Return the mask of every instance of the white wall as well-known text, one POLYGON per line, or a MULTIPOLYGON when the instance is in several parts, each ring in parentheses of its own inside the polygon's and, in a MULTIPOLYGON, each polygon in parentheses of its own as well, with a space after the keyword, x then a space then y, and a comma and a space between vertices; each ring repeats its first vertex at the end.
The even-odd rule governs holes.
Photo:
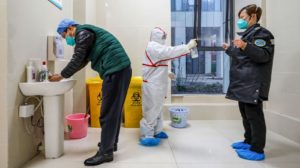
POLYGON ((0 156, 0 168, 4 168, 8 167, 8 154, 7 123, 7 103, 6 99, 7 95, 7 84, 4 79, 7 79, 7 70, 6 72, 7 66, 7 1, 5 0, 1 0, 0 3, 0 61, 0 79, 2 79, 2 82, 0 82, 0 108, 1 106, 0 115, 0 147, 1 151, 0 156))
MULTIPOLYGON (((86 90, 84 89, 85 87, 85 68, 74 74, 74 77, 77 81, 73 89, 73 94, 74 92, 73 98, 74 96, 73 105, 74 103, 73 112, 76 113, 85 113, 86 111, 86 90)), ((73 18, 77 23, 81 24, 86 22, 86 5, 88 0, 73 0, 74 5, 73 6, 74 10, 73 11, 73 18)))
MULTIPOLYGON (((98 9, 97 4, 98 0, 86 0, 86 19, 85 23, 95 25, 97 25, 97 19, 98 19, 97 15, 97 11, 98 9)), ((98 76, 98 73, 90 68, 91 67, 90 63, 89 63, 86 68, 86 79, 98 76)))
MULTIPOLYGON (((89 78, 94 77, 98 75, 98 73, 94 71, 90 68, 90 62, 87 66, 80 71, 75 74, 74 77, 77 81, 75 86, 74 87, 73 92, 74 90, 74 98, 73 102, 74 106, 73 111, 75 113, 85 113, 86 111, 86 89, 84 89, 86 86, 86 79, 89 78)), ((96 25, 97 14, 96 16, 97 4, 96 6, 97 1, 95 0, 74 0, 74 9, 73 13, 74 15, 73 19, 77 21, 80 24, 91 24, 96 25)))
POLYGON ((84 13, 86 13, 85 18, 86 16, 86 23, 91 24, 96 24, 97 22, 97 14, 96 16, 97 10, 97 0, 86 0, 86 9, 85 7, 86 12, 84 13))
POLYGON ((267 28, 275 35, 275 52, 270 96, 270 100, 267 106, 267 110, 266 117, 269 129, 281 134, 286 137, 300 143, 300 111, 299 113, 300 105, 300 65, 299 67, 300 59, 300 51, 299 44, 300 35, 299 31, 300 23, 297 18, 300 18, 299 8, 300 4, 300 0, 289 0, 285 1, 279 0, 274 0, 270 1, 266 1, 266 14, 267 28), (295 18, 295 22, 291 20, 295 18))
POLYGON ((8 29, 8 35, 9 39, 8 44, 7 67, 7 77, 2 80, 7 83, 7 110, 8 134, 8 149, 9 147, 8 156, 8 168, 16 168, 20 167, 29 160, 36 154, 36 148, 33 137, 28 135, 25 130, 22 119, 18 118, 18 106, 23 102, 24 98, 20 92, 17 83, 26 81, 25 72, 25 65, 29 58, 40 58, 46 61, 46 50, 47 34, 56 34, 56 28, 58 23, 62 18, 67 17, 72 18, 73 14, 73 0, 64 0, 64 10, 60 11, 46 0, 33 0, 29 1, 9 0, 7 3, 8 29))
POLYGON ((170 0, 97 0, 97 25, 109 31, 115 35, 120 41, 124 47, 131 60, 132 64, 133 71, 133 75, 141 75, 141 69, 142 59, 144 55, 144 51, 147 43, 150 37, 150 32, 154 27, 159 26, 166 30, 168 34, 168 43, 170 43, 171 33, 171 9, 170 0))
MULTIPOLYGON (((142 62, 143 57, 144 59, 144 52, 147 44, 150 38, 150 33, 153 28, 158 26, 164 29, 168 33, 168 38, 166 44, 170 44, 171 38, 171 0, 98 0, 96 13, 97 17, 97 25, 107 30, 117 37, 125 49, 131 60, 132 72, 132 76, 141 76, 142 62)), ((169 90, 167 102, 171 101, 170 97, 172 97, 169 90)), ((92 77, 92 74, 88 75, 92 77)))

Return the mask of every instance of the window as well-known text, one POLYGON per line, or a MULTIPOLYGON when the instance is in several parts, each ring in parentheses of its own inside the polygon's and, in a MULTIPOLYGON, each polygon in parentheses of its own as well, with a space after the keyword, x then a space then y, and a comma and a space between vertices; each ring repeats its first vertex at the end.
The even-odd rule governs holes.
POLYGON ((171 0, 171 8, 172 12, 175 11, 194 11, 194 0, 171 0))
POLYGON ((229 58, 224 53, 222 47, 222 43, 233 39, 233 0, 171 0, 172 10, 172 45, 186 44, 191 39, 197 37, 198 41, 198 53, 200 57, 193 59, 189 56, 178 59, 172 61, 172 71, 177 75, 177 80, 172 82, 172 88, 171 90, 172 94, 222 94, 226 92, 228 86, 229 62, 229 58))
POLYGON ((220 11, 221 11, 222 7, 221 9, 221 2, 225 1, 223 0, 202 0, 201 10, 204 11, 208 12, 209 11, 213 12, 220 11))

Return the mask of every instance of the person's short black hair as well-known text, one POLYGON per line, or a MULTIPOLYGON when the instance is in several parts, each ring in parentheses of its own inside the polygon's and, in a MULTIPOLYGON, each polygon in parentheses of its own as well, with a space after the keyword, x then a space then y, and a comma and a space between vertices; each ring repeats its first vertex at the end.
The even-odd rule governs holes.
POLYGON ((252 5, 248 5, 244 7, 239 11, 238 16, 239 18, 241 13, 241 12, 245 10, 246 10, 246 12, 250 17, 252 14, 256 14, 257 18, 257 22, 259 22, 260 19, 262 14, 262 10, 260 6, 259 8, 256 4, 250 4, 252 5))

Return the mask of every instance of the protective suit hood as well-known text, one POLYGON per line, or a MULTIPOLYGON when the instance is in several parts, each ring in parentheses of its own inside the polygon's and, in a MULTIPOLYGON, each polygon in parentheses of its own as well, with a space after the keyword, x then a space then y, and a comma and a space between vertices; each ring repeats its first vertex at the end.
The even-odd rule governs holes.
POLYGON ((162 45, 165 45, 166 39, 167 34, 166 33, 164 30, 158 27, 154 28, 151 32, 150 41, 153 41, 158 43, 162 45))

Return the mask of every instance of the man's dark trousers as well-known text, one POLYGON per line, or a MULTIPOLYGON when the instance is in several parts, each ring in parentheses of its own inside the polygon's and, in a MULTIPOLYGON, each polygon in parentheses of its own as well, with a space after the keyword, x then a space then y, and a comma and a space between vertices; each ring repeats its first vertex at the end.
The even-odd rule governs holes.
POLYGON ((113 146, 118 143, 119 134, 122 118, 122 112, 124 103, 127 93, 131 78, 132 74, 131 66, 130 66, 122 70, 106 76, 104 77, 102 87, 102 102, 101 109, 100 122, 102 130, 101 135, 101 139, 100 152, 105 154, 109 154, 113 152, 113 146))

